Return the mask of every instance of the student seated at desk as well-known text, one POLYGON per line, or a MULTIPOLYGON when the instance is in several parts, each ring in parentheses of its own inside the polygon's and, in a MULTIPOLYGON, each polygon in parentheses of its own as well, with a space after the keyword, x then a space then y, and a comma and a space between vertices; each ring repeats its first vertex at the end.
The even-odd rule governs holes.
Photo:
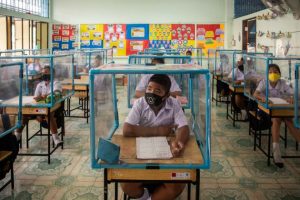
POLYGON ((101 56, 102 55, 96 55, 95 58, 93 65, 94 66, 91 66, 87 65, 86 68, 83 69, 84 74, 85 73, 88 73, 90 69, 95 68, 100 68, 103 64, 103 60, 101 56))
MULTIPOLYGON (((242 58, 237 62, 237 66, 233 71, 232 70, 228 76, 228 80, 233 82, 236 85, 241 85, 244 81, 244 71, 243 58, 242 58), (233 81, 232 79, 232 75, 234 74, 233 81)), ((246 100, 243 94, 236 94, 235 97, 234 102, 237 107, 241 110, 242 115, 242 119, 245 120, 247 119, 247 113, 245 109, 246 107, 246 100)))
MULTIPOLYGON (((43 100, 44 100, 48 97, 47 96, 51 94, 51 89, 50 76, 51 78, 50 71, 50 66, 45 66, 42 70, 42 81, 37 86, 35 91, 34 98, 37 102, 43 100)), ((62 142, 57 134, 57 125, 55 116, 55 112, 51 112, 50 115, 50 128, 53 140, 56 146, 61 144, 64 143, 62 142)), ((47 118, 44 119, 42 116, 33 116, 23 115, 22 118, 22 124, 21 128, 17 129, 15 133, 16 136, 18 141, 21 139, 22 134, 22 130, 23 130, 25 126, 32 117, 36 118, 38 122, 42 123, 45 119, 47 122, 47 118)), ((62 92, 62 88, 61 84, 57 81, 53 81, 54 86, 53 87, 53 92, 56 93, 60 93, 62 92)))
MULTIPOLYGON (((280 136, 280 126, 282 121, 284 121, 288 128, 291 135, 300 143, 300 130, 296 129, 291 118, 272 118, 272 131, 273 151, 273 160, 276 165, 281 168, 284 166, 281 156, 280 148, 279 144, 280 136)), ((282 79, 280 79, 281 75, 280 69, 277 64, 270 64, 269 67, 269 97, 275 97, 284 98, 288 97, 287 100, 289 103, 293 103, 291 98, 293 94, 293 89, 282 79)), ((266 91, 266 84, 267 84, 265 79, 260 81, 260 82, 254 93, 254 97, 265 103, 266 99, 264 95, 266 91)))
MULTIPOLYGON (((170 79, 167 75, 158 74, 151 76, 151 77, 147 86, 145 97, 139 98, 134 104, 124 124, 123 131, 123 135, 126 137, 136 137, 171 136, 175 128, 177 128, 175 140, 171 144, 171 149, 173 156, 179 156, 184 151, 185 145, 189 138, 189 130, 187 120, 178 101, 174 98, 170 96, 170 91, 171 83, 170 79)), ((185 184, 164 183, 150 186, 149 189, 153 190, 151 195, 149 198, 149 193, 146 187, 149 186, 139 182, 134 183, 125 183, 121 184, 123 191, 132 198, 136 198, 142 200, 150 199, 155 200, 171 200, 176 198, 184 190, 185 184)))
MULTIPOLYGON (((142 75, 141 79, 138 84, 136 88, 135 97, 138 98, 139 98, 145 95, 145 93, 148 83, 150 79, 153 74, 148 74, 146 75, 142 75)), ((181 95, 181 90, 179 86, 173 76, 169 76, 169 77, 171 81, 171 85, 170 92, 171 96, 175 97, 181 95)), ((153 58, 151 64, 155 65, 158 64, 164 64, 164 60, 161 58, 153 58)))

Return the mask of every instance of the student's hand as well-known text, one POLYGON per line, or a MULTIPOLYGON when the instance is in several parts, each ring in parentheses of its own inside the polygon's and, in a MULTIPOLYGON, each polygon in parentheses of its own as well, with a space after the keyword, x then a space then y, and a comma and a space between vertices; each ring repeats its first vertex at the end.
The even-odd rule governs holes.
POLYGON ((184 144, 182 142, 178 141, 172 141, 171 146, 171 151, 174 157, 177 157, 183 152, 184 148, 184 144))
POLYGON ((293 104, 294 100, 293 97, 291 97, 285 100, 290 104, 293 104))
POLYGON ((178 125, 165 125, 163 126, 159 126, 158 129, 158 136, 167 136, 172 135, 175 131, 177 129, 178 125))

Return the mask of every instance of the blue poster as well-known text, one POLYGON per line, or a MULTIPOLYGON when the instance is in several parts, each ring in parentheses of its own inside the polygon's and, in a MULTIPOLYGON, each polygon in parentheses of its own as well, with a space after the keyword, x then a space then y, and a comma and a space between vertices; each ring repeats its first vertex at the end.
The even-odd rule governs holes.
POLYGON ((126 39, 131 40, 149 40, 149 24, 127 24, 126 29, 126 39))

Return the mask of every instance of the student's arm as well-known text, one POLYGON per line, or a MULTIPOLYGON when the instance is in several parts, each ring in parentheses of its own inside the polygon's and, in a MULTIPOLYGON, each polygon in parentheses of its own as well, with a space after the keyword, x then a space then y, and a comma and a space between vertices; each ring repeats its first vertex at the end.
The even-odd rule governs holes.
POLYGON ((175 92, 170 92, 170 95, 175 98, 177 97, 175 96, 181 96, 182 95, 181 91, 173 91, 175 92))
POLYGON ((172 141, 171 146, 171 150, 174 157, 178 156, 184 151, 186 144, 189 139, 189 129, 187 125, 186 125, 182 127, 178 129, 177 129, 176 133, 176 137, 174 141, 172 141))
POLYGON ((255 91, 253 95, 257 100, 264 102, 266 101, 265 97, 263 96, 261 91, 265 90, 265 86, 264 82, 266 81, 262 80, 261 80, 255 91))
POLYGON ((163 136, 168 136, 173 133, 173 131, 176 126, 174 125, 170 125, 151 127, 146 127, 138 125, 133 125, 129 123, 125 122, 123 128, 123 136, 128 137, 144 137, 163 136))

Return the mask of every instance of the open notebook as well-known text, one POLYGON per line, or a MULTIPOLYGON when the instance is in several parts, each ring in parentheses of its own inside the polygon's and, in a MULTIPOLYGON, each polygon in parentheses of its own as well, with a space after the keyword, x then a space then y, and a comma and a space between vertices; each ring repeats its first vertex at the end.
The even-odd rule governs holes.
POLYGON ((270 97, 269 100, 274 104, 289 104, 287 101, 281 98, 274 97, 270 97))
POLYGON ((166 138, 167 137, 137 137, 136 140, 136 150, 137 158, 140 159, 169 159, 173 157, 171 152, 170 147, 166 138))

